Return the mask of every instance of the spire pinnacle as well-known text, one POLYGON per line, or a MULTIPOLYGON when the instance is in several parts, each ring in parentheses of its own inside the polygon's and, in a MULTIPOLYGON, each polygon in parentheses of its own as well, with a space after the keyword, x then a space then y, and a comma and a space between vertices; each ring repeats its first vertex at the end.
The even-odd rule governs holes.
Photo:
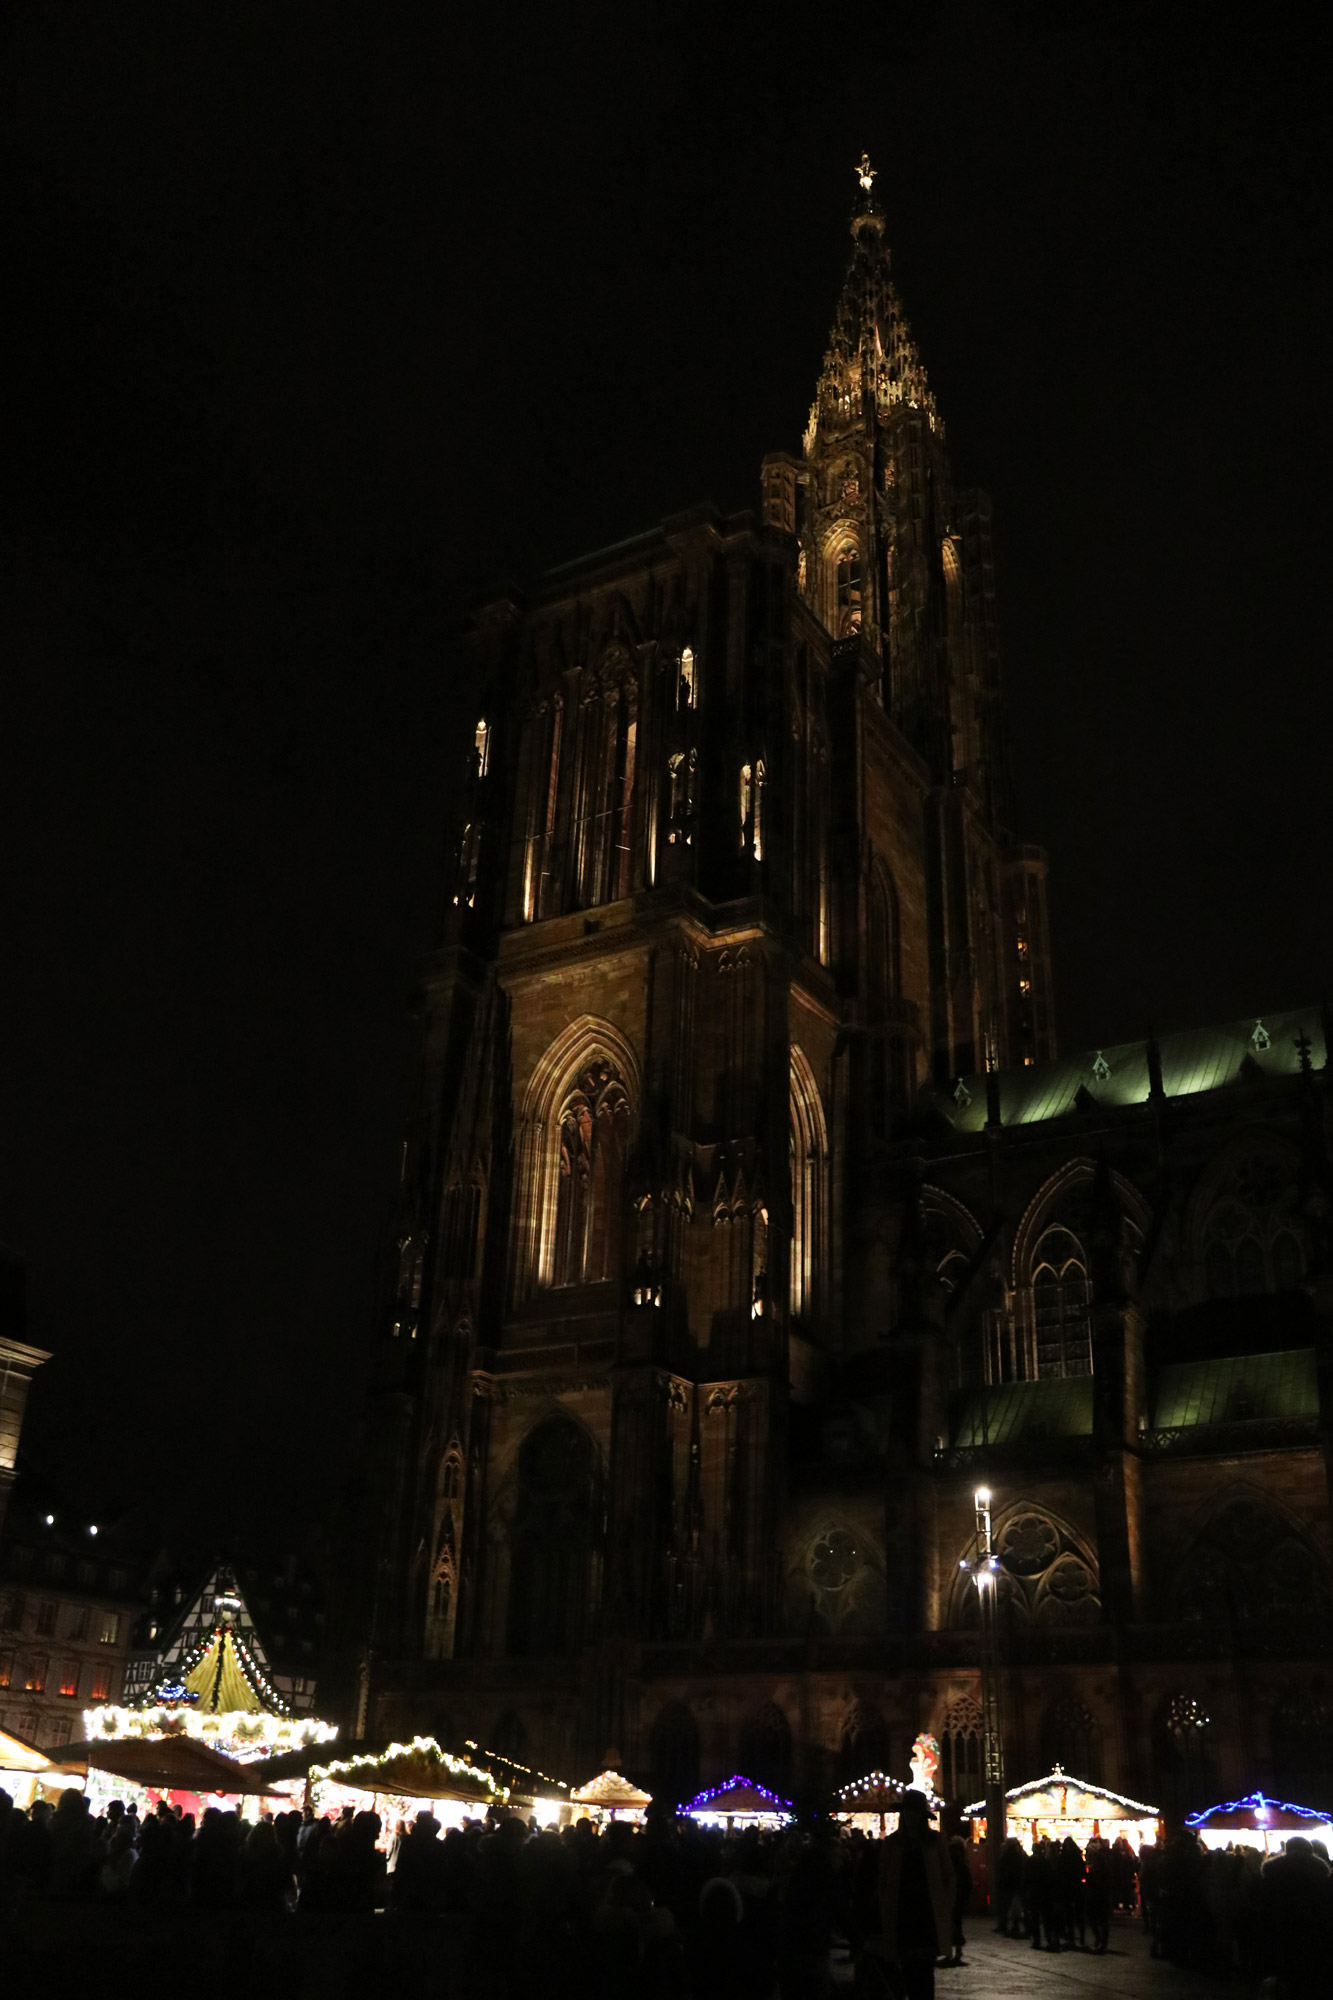
POLYGON ((872 184, 877 172, 871 165, 868 154, 863 152, 859 165, 854 170, 861 187, 867 195, 872 191, 872 184))

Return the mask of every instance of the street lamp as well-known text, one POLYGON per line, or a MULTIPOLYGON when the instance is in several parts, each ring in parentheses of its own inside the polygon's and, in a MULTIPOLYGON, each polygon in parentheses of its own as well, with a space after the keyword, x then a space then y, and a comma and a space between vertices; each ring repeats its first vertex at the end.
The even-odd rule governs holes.
POLYGON ((999 1600, 1000 1562, 994 1546, 992 1523, 992 1497, 989 1487, 981 1486, 974 1491, 975 1536, 973 1557, 963 1559, 959 1567, 969 1573, 978 1591, 980 1624, 981 1695, 988 1875, 992 1913, 997 1909, 997 1881, 999 1857, 1005 1836, 1005 1799, 999 1634, 999 1600))

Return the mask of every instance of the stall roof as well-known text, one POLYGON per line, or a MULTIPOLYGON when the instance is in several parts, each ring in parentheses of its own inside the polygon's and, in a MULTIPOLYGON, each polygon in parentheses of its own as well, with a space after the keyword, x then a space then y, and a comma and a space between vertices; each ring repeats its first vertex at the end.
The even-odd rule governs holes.
POLYGON ((645 1807, 652 1802, 652 1795, 640 1790, 614 1769, 606 1769, 586 1784, 572 1791, 570 1797, 575 1803, 590 1804, 608 1809, 623 1808, 628 1809, 645 1807))
POLYGON ((1312 1832, 1317 1825, 1333 1823, 1333 1813, 1269 1798, 1259 1790, 1242 1799, 1216 1805, 1201 1812, 1186 1816, 1185 1825, 1193 1829, 1281 1832, 1287 1833, 1312 1832))
POLYGON ((0 1771, 38 1773, 55 1769, 54 1761, 43 1752, 34 1746, 4 1730, 0 1730, 0 1771))
POLYGON ((895 1808, 910 1786, 903 1781, 876 1770, 839 1788, 835 1794, 838 1809, 849 1811, 876 1811, 895 1808))
MULTIPOLYGON (((1062 1811, 1070 1817, 1133 1818, 1160 1818, 1160 1808, 1127 1797, 1095 1783, 1066 1774, 1057 1764, 1048 1774, 1007 1790, 1005 1795, 1007 1803, 1012 1804, 1030 1800, 1033 1804, 1033 1816, 1043 1816, 1036 1802, 1041 1794, 1063 1789, 1066 1795, 1062 1811)), ((985 1801, 978 1801, 964 1808, 965 1817, 974 1817, 985 1812, 985 1801)))
POLYGON ((735 1774, 718 1786, 702 1791, 680 1810, 685 1815, 707 1812, 728 1815, 742 1815, 748 1813, 792 1813, 792 1803, 742 1774, 735 1774))
POLYGON ((354 1790, 418 1798, 453 1799, 501 1804, 505 1794, 490 1773, 443 1749, 434 1739, 417 1737, 410 1744, 392 1743, 382 1751, 310 1766, 310 1776, 317 1780, 327 1779, 354 1790))
POLYGON ((269 1787, 253 1766, 241 1765, 194 1738, 182 1735, 153 1739, 135 1738, 119 1741, 100 1739, 67 1746, 61 1757, 61 1769, 98 1769, 140 1785, 157 1788, 226 1795, 270 1796, 269 1787))

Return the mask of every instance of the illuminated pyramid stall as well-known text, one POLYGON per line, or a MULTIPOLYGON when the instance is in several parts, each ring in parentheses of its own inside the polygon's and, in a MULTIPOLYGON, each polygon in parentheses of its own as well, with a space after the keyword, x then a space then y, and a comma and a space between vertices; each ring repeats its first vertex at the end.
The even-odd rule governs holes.
POLYGON ((337 1728, 310 1715, 294 1716, 277 1688, 263 1644, 231 1569, 219 1564, 186 1611, 150 1682, 133 1707, 104 1706, 84 1712, 85 1734, 89 1742, 188 1735, 243 1763, 335 1739, 337 1728))

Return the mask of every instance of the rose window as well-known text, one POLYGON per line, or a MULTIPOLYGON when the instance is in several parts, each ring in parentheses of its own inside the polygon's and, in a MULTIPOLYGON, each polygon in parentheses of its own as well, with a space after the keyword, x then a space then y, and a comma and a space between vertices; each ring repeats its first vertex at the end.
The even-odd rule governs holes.
POLYGON ((826 1589, 837 1590, 846 1585, 859 1565, 858 1553, 852 1537, 845 1529, 832 1529, 818 1539, 815 1545, 811 1563, 811 1571, 816 1583, 826 1589))

